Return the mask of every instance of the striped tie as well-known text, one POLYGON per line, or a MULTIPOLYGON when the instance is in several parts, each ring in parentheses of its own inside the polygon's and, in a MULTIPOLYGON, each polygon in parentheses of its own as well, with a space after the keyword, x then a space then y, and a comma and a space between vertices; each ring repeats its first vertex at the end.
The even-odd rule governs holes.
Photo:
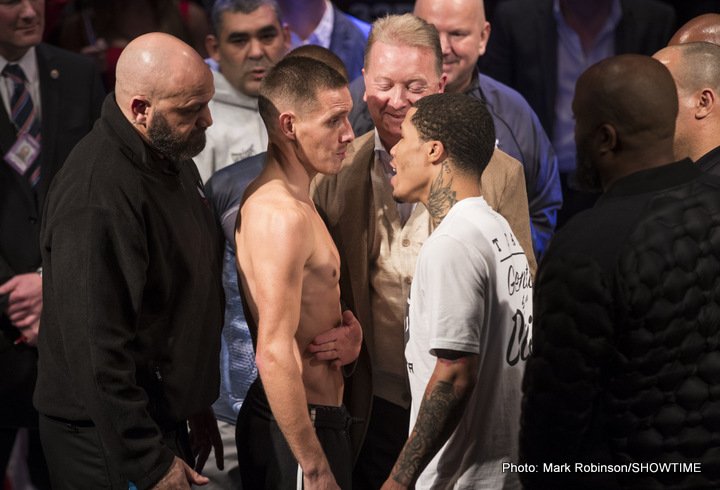
MULTIPOLYGON (((38 144, 40 140, 40 122, 37 116, 34 105, 27 86, 27 79, 21 67, 16 64, 7 64, 2 72, 3 76, 8 77, 12 83, 13 87, 10 101, 11 115, 11 119, 17 131, 17 136, 18 140, 24 134, 31 135, 38 144)), ((40 158, 36 158, 24 168, 12 167, 17 171, 27 177, 33 187, 37 184, 40 178, 40 158)))

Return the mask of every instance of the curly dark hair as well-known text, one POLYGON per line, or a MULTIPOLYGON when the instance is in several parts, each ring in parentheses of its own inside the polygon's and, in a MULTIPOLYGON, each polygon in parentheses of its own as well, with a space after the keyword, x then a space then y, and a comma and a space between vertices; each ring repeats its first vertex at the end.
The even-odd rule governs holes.
POLYGON ((488 164, 495 147, 495 132, 493 120, 484 102, 464 94, 454 93, 443 93, 426 96, 417 101, 414 106, 417 110, 411 121, 424 141, 435 140, 442 142, 455 167, 463 173, 480 176, 488 164))

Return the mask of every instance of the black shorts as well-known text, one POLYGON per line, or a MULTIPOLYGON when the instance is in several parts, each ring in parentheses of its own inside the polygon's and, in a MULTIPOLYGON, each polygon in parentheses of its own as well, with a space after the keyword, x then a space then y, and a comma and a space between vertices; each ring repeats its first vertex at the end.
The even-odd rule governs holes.
MULTIPOLYGON (((271 412, 262 384, 258 378, 250 388, 244 401, 238 417, 236 429, 236 441, 243 490, 268 489, 302 489, 302 472, 280 429, 271 412)), ((307 405, 318 438, 338 485, 343 489, 350 489, 352 485, 352 464, 353 458, 349 435, 350 416, 344 406, 339 407, 307 405)))

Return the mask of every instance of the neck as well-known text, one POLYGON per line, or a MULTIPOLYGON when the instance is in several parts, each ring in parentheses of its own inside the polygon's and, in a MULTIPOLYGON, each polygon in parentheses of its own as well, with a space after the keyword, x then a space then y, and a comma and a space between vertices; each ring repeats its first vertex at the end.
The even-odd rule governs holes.
POLYGON ((473 70, 468 76, 462 79, 455 80, 453 83, 448 83, 445 88, 445 92, 452 93, 465 93, 471 85, 475 73, 473 70))
POLYGON ((593 44, 600 31, 605 24, 609 16, 611 8, 612 0, 597 0, 593 1, 583 0, 560 0, 560 7, 562 15, 567 23, 579 36, 583 48, 586 52, 593 44))
POLYGON ((4 58, 9 62, 16 62, 20 60, 29 50, 29 48, 23 48, 19 49, 4 49, 0 50, 0 55, 4 58))
POLYGON ((400 139, 398 136, 384 135, 379 133, 380 142, 385 150, 389 153, 390 151, 400 139))
POLYGON ((648 143, 645 147, 637 150, 626 150, 623 155, 616 158, 612 167, 605 172, 601 174, 603 192, 605 192, 617 181, 637 172, 663 166, 676 161, 672 149, 671 142, 663 141, 652 144, 648 143))
POLYGON ((461 200, 471 197, 476 197, 481 195, 479 178, 467 176, 456 171, 446 160, 441 164, 438 172, 431 184, 426 198, 422 201, 428 210, 432 220, 433 226, 438 226, 454 205, 461 200))
POLYGON ((695 132, 690 136, 694 139, 688 146, 686 154, 675 153, 676 160, 688 157, 694 162, 701 158, 706 154, 720 145, 720 127, 715 127, 715 125, 698 125, 695 132))
POLYGON ((303 40, 308 38, 317 27, 321 20, 325 12, 326 4, 325 0, 304 0, 302 1, 292 0, 282 2, 281 6, 283 15, 283 20, 287 23, 291 30, 297 34, 303 40))
POLYGON ((300 160, 293 149, 290 145, 282 145, 270 142, 268 146, 268 152, 267 161, 272 162, 271 167, 275 168, 274 173, 283 180, 296 198, 305 201, 309 200, 309 193, 310 183, 315 176, 317 172, 311 170, 305 165, 300 160))

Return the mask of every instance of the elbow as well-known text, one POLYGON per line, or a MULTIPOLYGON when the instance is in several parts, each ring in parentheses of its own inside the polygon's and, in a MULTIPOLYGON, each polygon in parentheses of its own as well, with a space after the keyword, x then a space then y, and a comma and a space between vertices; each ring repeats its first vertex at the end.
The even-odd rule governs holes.
POLYGON ((261 377, 265 377, 269 373, 275 372, 282 358, 274 349, 266 347, 262 348, 258 345, 255 358, 255 362, 259 373, 261 377))
POLYGON ((453 381, 453 385, 454 391, 456 395, 459 400, 464 401, 468 399, 473 391, 477 383, 476 376, 462 376, 457 378, 453 381))

